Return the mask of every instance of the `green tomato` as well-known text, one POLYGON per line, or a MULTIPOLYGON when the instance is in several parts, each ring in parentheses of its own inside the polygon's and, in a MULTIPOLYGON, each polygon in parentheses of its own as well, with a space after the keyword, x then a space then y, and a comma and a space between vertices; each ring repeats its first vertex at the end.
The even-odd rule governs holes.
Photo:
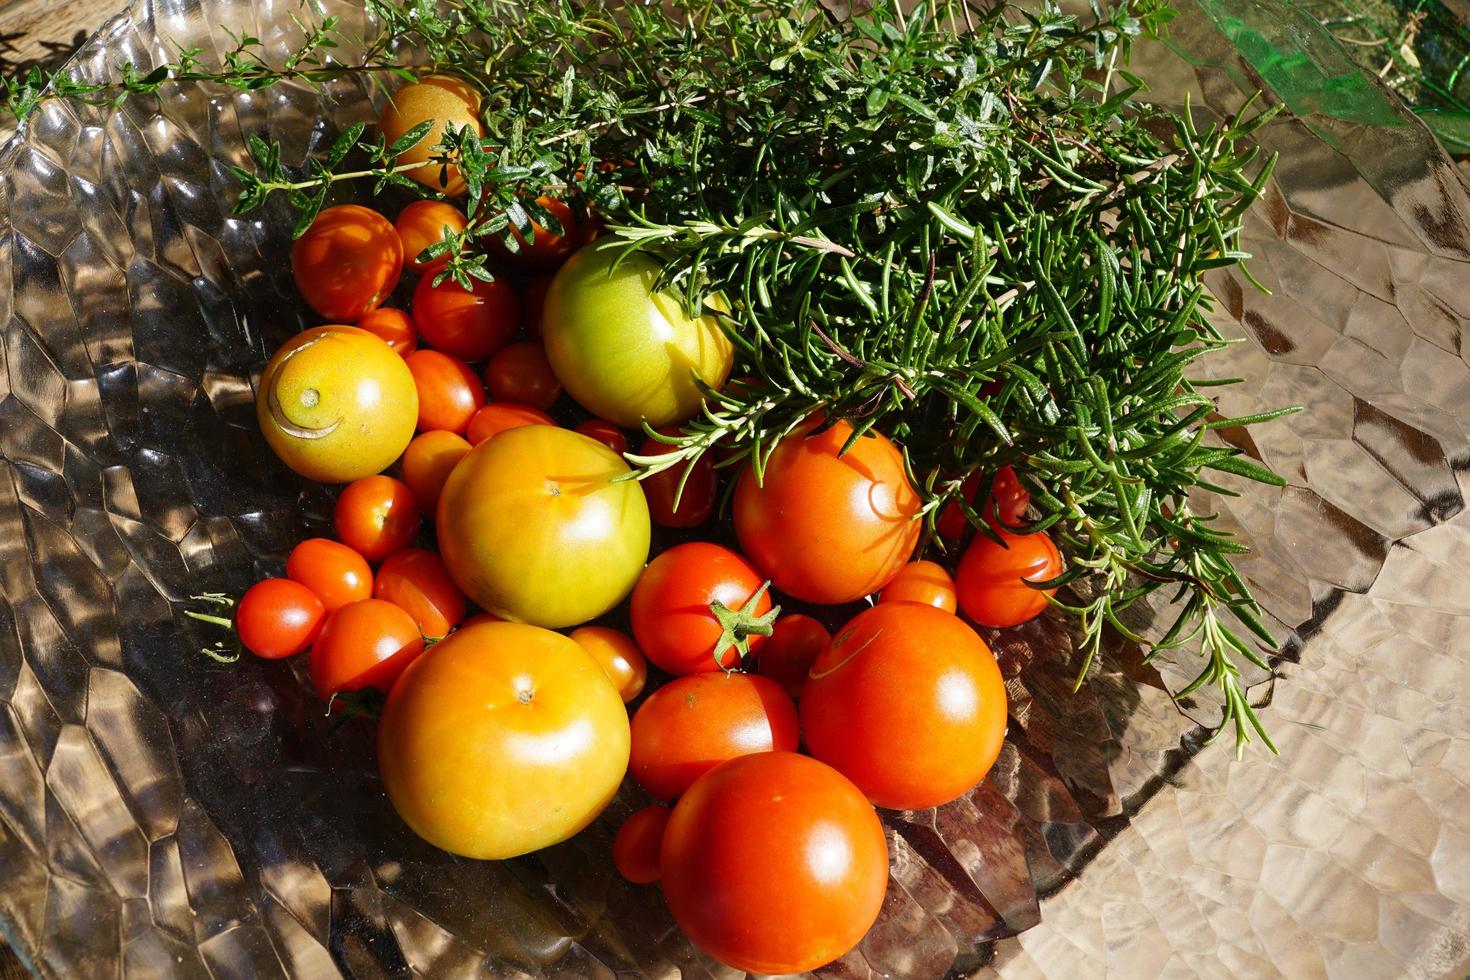
POLYGON ((567 261, 550 283, 543 310, 543 336, 548 359, 567 392, 587 410, 622 427, 637 428, 645 418, 654 427, 681 423, 697 413, 704 399, 695 378, 718 390, 726 382, 733 362, 733 347, 713 314, 690 319, 674 295, 652 289, 661 268, 652 257, 639 253, 628 254, 614 269, 613 264, 625 243, 610 239, 583 248, 567 261))

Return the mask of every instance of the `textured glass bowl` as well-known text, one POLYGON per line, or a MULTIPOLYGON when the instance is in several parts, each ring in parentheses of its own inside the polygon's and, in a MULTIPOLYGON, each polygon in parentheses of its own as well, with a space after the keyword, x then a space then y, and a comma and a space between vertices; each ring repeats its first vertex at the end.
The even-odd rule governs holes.
MULTIPOLYGON (((0 153, 0 320, 4 325, 0 452, 0 931, 36 970, 54 976, 490 975, 495 976, 729 976, 674 929, 656 889, 623 883, 608 861, 610 830, 641 798, 628 786, 602 820, 569 843, 509 863, 459 861, 417 840, 392 813, 376 778, 369 724, 331 728, 292 667, 249 660, 220 667, 196 652, 214 638, 180 612, 192 593, 241 590, 321 523, 326 496, 273 460, 254 427, 252 382, 269 351, 304 324, 285 258, 291 217, 279 207, 231 218, 229 164, 246 165, 245 135, 272 134, 296 163, 372 110, 363 89, 344 81, 330 95, 286 85, 256 94, 183 86, 112 109, 49 102, 0 153)), ((1260 134, 1283 163, 1246 229, 1268 297, 1223 274, 1214 283, 1222 326, 1247 340, 1211 369, 1252 379, 1221 392, 1222 412, 1300 402, 1306 412, 1236 439, 1291 481, 1224 502, 1227 518, 1258 550, 1243 566, 1285 639, 1278 681, 1255 688, 1282 758, 1203 747, 1197 725, 1217 716, 1208 700, 1177 711, 1168 694, 1191 676, 1191 664, 1144 666, 1136 648, 1116 644, 1075 696, 1070 637, 1055 619, 991 636, 1012 693, 1011 737, 990 779, 968 797, 938 810, 886 815, 894 875, 882 917, 862 945, 823 976, 920 978, 999 971, 1009 976, 1443 976, 1470 963, 1470 522, 1462 503, 1470 457, 1470 372, 1462 339, 1470 307, 1470 207, 1462 180, 1421 127, 1289 6, 1201 0, 1174 24, 1175 47, 1142 67, 1160 96, 1223 115, 1260 85, 1292 109, 1260 134)), ((73 70, 100 79, 125 60, 149 65, 184 44, 217 53, 222 27, 244 28, 277 49, 291 43, 296 0, 140 0, 82 49, 73 70)))

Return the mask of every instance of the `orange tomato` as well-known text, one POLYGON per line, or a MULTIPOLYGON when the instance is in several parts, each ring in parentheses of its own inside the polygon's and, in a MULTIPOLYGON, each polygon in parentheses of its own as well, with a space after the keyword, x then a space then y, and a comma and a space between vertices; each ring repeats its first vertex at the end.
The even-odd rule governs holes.
POLYGON ((473 447, 501 432, 524 426, 537 425, 555 425, 554 420, 544 412, 531 406, 502 402, 493 402, 480 409, 471 420, 465 434, 473 447))
POLYGON ((911 562, 903 566, 889 584, 884 587, 879 598, 878 602, 911 601, 918 602, 954 613, 957 609, 957 594, 954 580, 943 567, 930 560, 911 562))
POLYGON ((293 243, 291 257, 292 272, 301 295, 316 312, 327 320, 339 323, 354 323, 381 303, 397 284, 403 265, 402 245, 393 226, 378 212, 356 205, 340 205, 323 209, 304 234, 293 243))
POLYGON ((823 625, 812 617, 801 614, 789 614, 777 620, 772 634, 758 650, 757 669, 760 674, 775 681, 794 699, 800 697, 812 665, 831 639, 831 635, 823 625))
POLYGON ((667 807, 651 806, 637 811, 626 820, 615 835, 612 847, 613 864, 625 879, 638 884, 649 884, 660 878, 659 855, 663 836, 671 812, 667 807))
POLYGON ((553 277, 549 273, 533 277, 526 285, 521 296, 522 322, 527 336, 534 339, 541 336, 541 327, 542 311, 549 286, 553 277))
POLYGON ((1045 532, 1017 534, 1001 529, 995 529, 1007 546, 1003 547, 983 534, 977 534, 961 558, 956 579, 960 606, 968 617, 981 625, 999 628, 1020 625, 1038 616, 1048 606, 1047 597, 1055 593, 1055 589, 1035 589, 1025 583, 1046 581, 1061 575, 1065 566, 1058 549, 1045 532))
POLYGON ((572 631, 569 636, 599 663, 626 704, 638 696, 644 688, 647 677, 647 662, 632 638, 616 629, 600 626, 584 626, 572 631))
POLYGON ((614 424, 602 419, 589 419, 578 424, 574 430, 595 440, 605 445, 620 457, 629 452, 629 442, 623 430, 614 424))
POLYGON ((483 128, 479 120, 480 94, 464 80, 446 76, 429 76, 399 89, 381 112, 378 122, 379 133, 391 144, 414 127, 429 119, 436 123, 425 138, 399 155, 395 162, 399 165, 425 163, 407 172, 408 176, 451 197, 465 193, 467 186, 454 165, 429 162, 435 154, 433 149, 442 139, 447 128, 458 131, 468 124, 478 136, 483 136, 483 128))
POLYGON ((255 655, 267 659, 279 659, 295 655, 311 645, 326 616, 321 600, 309 589, 300 583, 286 579, 265 579, 254 584, 242 596, 235 610, 235 626, 241 645, 255 655))
POLYGON ((447 431, 429 431, 416 436, 410 443, 400 461, 403 481, 410 488, 425 514, 432 520, 436 512, 439 498, 445 482, 455 466, 472 448, 461 435, 447 431))
POLYGON ((409 614, 424 636, 438 638, 446 635, 465 618, 467 607, 466 597, 455 584, 437 553, 424 548, 404 548, 388 557, 379 570, 374 582, 374 596, 392 603, 409 614))
POLYGON ((536 197, 536 203, 553 215, 562 226, 562 234, 553 234, 533 218, 531 222, 532 241, 528 242, 513 226, 510 232, 518 246, 513 253, 499 237, 491 238, 487 249, 505 264, 519 270, 530 271, 546 270, 557 266, 586 241, 586 222, 576 223, 572 207, 560 199, 547 195, 536 197))
POLYGON ((417 428, 423 432, 442 430, 457 433, 464 432, 473 416, 485 404, 485 391, 476 373, 461 360, 435 350, 418 350, 407 356, 405 362, 413 376, 418 396, 417 428))
POLYGON ((342 543, 325 538, 313 538, 300 542, 288 556, 286 564, 287 577, 307 587, 321 600, 326 613, 330 615, 347 604, 370 598, 372 593, 372 573, 367 561, 362 555, 342 543))
POLYGON ((393 224, 401 240, 405 261, 412 270, 424 274, 437 270, 448 262, 449 252, 427 262, 420 262, 417 257, 427 248, 461 232, 467 227, 467 220, 463 212, 454 206, 442 201, 420 200, 411 203, 402 209, 393 224))
POLYGON ((407 355, 415 350, 418 338, 417 329, 411 317, 403 311, 389 307, 379 307, 363 316, 358 322, 358 327, 375 335, 389 345, 392 350, 401 355, 407 355))
POLYGON ((489 623, 506 622, 506 620, 492 613, 486 612, 481 612, 467 618, 461 625, 461 629, 466 629, 471 626, 478 625, 482 623, 489 623))
POLYGON ((334 526, 340 540, 371 562, 379 562, 412 541, 421 524, 421 512, 411 490, 399 480, 383 475, 358 479, 344 489, 337 500, 334 511, 334 526))
POLYGON ((417 626, 405 611, 386 601, 370 598, 344 605, 327 620, 311 649, 310 666, 313 687, 320 698, 326 702, 335 694, 373 688, 385 694, 389 692, 406 667, 423 652, 424 639, 417 626))
POLYGON ((412 310, 422 338, 428 346, 465 361, 480 361, 489 357, 505 345, 514 334, 519 316, 519 301, 513 289, 502 280, 487 282, 471 279, 472 288, 467 291, 450 278, 435 286, 434 277, 426 275, 419 282, 414 292, 412 310))
POLYGON ((521 403, 545 410, 554 404, 561 392, 561 385, 551 368, 542 344, 535 341, 524 341, 508 345, 493 356, 486 368, 485 381, 491 397, 496 401, 521 403))

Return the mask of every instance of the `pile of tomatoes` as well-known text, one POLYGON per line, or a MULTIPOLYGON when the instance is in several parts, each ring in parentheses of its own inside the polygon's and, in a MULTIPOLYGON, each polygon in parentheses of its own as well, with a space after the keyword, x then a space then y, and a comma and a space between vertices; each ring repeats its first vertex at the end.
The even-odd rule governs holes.
MULTIPOLYGON (((759 973, 798 973, 844 955, 876 920, 889 876, 885 836, 875 810, 936 807, 970 791, 994 764, 1006 730, 1006 692, 994 657, 970 623, 1012 627, 1041 613, 1062 561, 1045 533, 1025 533, 1028 494, 1008 468, 964 488, 993 534, 975 534, 957 504, 938 515, 938 533, 964 549, 955 571, 915 558, 923 508, 896 445, 872 432, 841 453, 852 427, 815 414, 778 444, 759 479, 749 466, 715 469, 713 455, 639 480, 625 459, 634 429, 643 457, 668 450, 642 427, 673 433, 701 408, 701 387, 726 385, 735 360, 716 299, 696 317, 654 288, 659 266, 648 256, 618 254, 560 200, 540 199, 564 225, 559 235, 540 228, 499 254, 496 281, 458 286, 424 250, 465 226, 465 214, 446 199, 411 203, 392 220, 352 204, 325 210, 292 250, 293 271, 304 300, 329 323, 290 339, 264 368, 257 399, 261 427, 272 449, 303 477, 343 485, 334 510, 335 539, 303 540, 287 557, 284 578, 260 581, 240 599, 235 619, 241 645, 264 658, 309 653, 313 687, 324 701, 382 696, 378 755, 386 793, 404 820, 431 843, 460 855, 499 860, 558 843, 589 825, 629 775, 654 804, 628 818, 613 842, 612 861, 634 883, 660 882, 675 920, 695 943, 730 966, 759 973), (779 610, 794 601, 810 612, 847 605, 860 610, 831 634, 816 616, 779 610), (417 278, 407 310, 387 306, 405 272, 417 278), (677 543, 651 556, 656 527, 679 528, 677 543), (715 513, 723 473, 734 479, 728 516, 715 513), (632 635, 606 623, 625 614, 632 635)), ((391 135, 460 96, 440 84, 433 93, 405 90, 380 125, 391 135)), ((451 168, 426 166, 412 176, 453 192, 451 168)))

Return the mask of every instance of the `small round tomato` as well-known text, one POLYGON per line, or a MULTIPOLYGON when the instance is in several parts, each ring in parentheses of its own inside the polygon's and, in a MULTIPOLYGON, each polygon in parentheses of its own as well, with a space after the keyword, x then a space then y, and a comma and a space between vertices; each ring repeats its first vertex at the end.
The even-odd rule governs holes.
POLYGON ((326 615, 322 602, 311 590, 296 582, 286 579, 266 579, 251 586, 243 595, 236 608, 235 625, 242 645, 252 653, 266 659, 279 659, 297 654, 311 645, 326 615))
POLYGON ((418 336, 417 328, 409 314, 391 307, 380 307, 363 316, 358 322, 358 327, 382 339, 393 351, 402 357, 416 350, 418 336))
POLYGON ((838 454, 854 430, 845 420, 820 430, 820 418, 812 418, 781 440, 765 465, 762 484, 748 463, 739 479, 734 500, 734 524, 742 549, 779 591, 812 602, 835 605, 856 600, 884 588, 910 557, 921 533, 921 501, 908 478, 901 452, 881 433, 860 437, 843 456, 838 454))
MULTIPOLYGON (((717 487, 717 478, 710 452, 704 452, 692 463, 681 463, 641 480, 649 505, 651 517, 657 525, 673 528, 695 527, 705 522, 713 511, 717 487)), ((664 455, 674 451, 674 447, 650 436, 645 439, 637 453, 642 456, 664 455)), ((675 427, 664 427, 658 430, 667 435, 677 435, 681 432, 675 427)))
POLYGON ((569 636, 600 664, 626 704, 638 696, 644 688, 647 677, 647 662, 631 637, 613 628, 600 626, 584 626, 572 631, 569 636))
POLYGON ((287 558, 286 569, 288 578, 305 586, 321 600, 326 613, 330 615, 345 605, 372 597, 372 573, 367 561, 362 555, 342 543, 324 538, 313 538, 303 541, 294 548, 287 558))
POLYGON ((323 318, 338 323, 354 323, 381 303, 397 284, 403 265, 402 246, 392 225, 381 214, 359 205, 341 205, 323 209, 304 234, 293 243, 291 257, 293 277, 303 298, 323 318))
POLYGON ((999 545, 983 534, 977 534, 959 562, 956 579, 960 607, 969 618, 982 625, 997 628, 1020 625, 1038 616, 1048 605, 1047 597, 1055 593, 1055 589, 1036 589, 1025 583, 1047 581, 1063 574, 1064 563, 1056 546, 1044 531, 1019 535, 1002 529, 995 529, 1006 545, 999 545))
POLYGON ((257 402, 257 419, 266 441, 281 460, 303 477, 325 483, 343 483, 381 471, 396 460, 411 439, 418 409, 413 379, 403 359, 377 336, 354 327, 334 325, 309 330, 288 341, 268 362, 262 375, 257 402))
POLYGON ((800 697, 812 665, 831 639, 831 635, 821 623, 812 617, 800 614, 791 614, 779 618, 775 624, 773 633, 760 648, 757 663, 759 673, 774 680, 793 698, 800 697))
POLYGON ((389 556, 378 571, 374 584, 374 597, 388 601, 408 613, 425 637, 439 638, 446 635, 466 617, 467 601, 436 552, 420 548, 404 548, 389 556))
POLYGON ((925 560, 907 563, 881 592, 878 602, 912 601, 926 604, 954 614, 957 609, 957 595, 954 580, 946 570, 935 562, 925 560))
POLYGON ((519 427, 537 425, 555 425, 555 421, 544 412, 531 406, 504 402, 496 402, 486 405, 474 414, 465 433, 467 439, 473 447, 502 432, 519 427))
POLYGON ((532 278, 526 285, 521 295, 522 322, 527 336, 534 339, 542 336, 542 313, 548 289, 552 279, 552 275, 544 274, 532 278))
POLYGON ((642 788, 658 799, 668 800, 682 795, 697 778, 725 760, 757 752, 796 751, 799 741, 797 712, 792 700, 773 679, 747 674, 714 672, 685 675, 654 691, 633 716, 629 772, 642 788))
POLYGON ((421 200, 410 203, 401 210, 393 223, 401 241, 405 260, 411 269, 422 274, 435 271, 447 263, 450 253, 446 253, 426 262, 419 262, 419 255, 429 247, 463 232, 467 225, 465 214, 454 206, 442 201, 421 200))
POLYGON ((524 341, 506 346, 490 360, 485 373, 485 382, 492 398, 498 401, 521 403, 545 410, 555 403, 561 392, 561 384, 552 370, 541 343, 534 341, 524 341))
POLYGON ((447 278, 436 287, 433 275, 425 275, 419 282, 414 292, 412 311, 423 341, 430 347, 465 361, 480 361, 489 357, 510 341, 519 318, 518 299, 513 289, 501 279, 491 283, 472 278, 470 290, 466 290, 453 280, 447 278))
POLYGON ((416 126, 430 119, 435 124, 423 139, 397 156, 395 163, 401 165, 420 163, 424 165, 408 171, 408 176, 451 197, 466 193, 467 185, 453 164, 429 162, 435 155, 434 146, 443 140, 446 129, 457 131, 468 125, 477 136, 484 136, 479 117, 480 94, 464 80, 447 76, 428 76, 399 88, 384 107, 378 119, 378 131, 389 146, 416 126))
POLYGON ((638 884, 648 884, 657 881, 660 876, 659 858, 663 837, 671 811, 663 806, 650 806, 637 811, 628 817, 616 833, 612 846, 612 855, 615 868, 626 880, 638 884))
POLYGON ((508 231, 518 246, 514 252, 498 237, 489 240, 488 248, 501 262, 517 270, 530 271, 545 270, 559 265, 586 240, 586 222, 577 223, 572 207, 560 199, 547 195, 536 197, 536 203, 552 215, 562 226, 561 234, 553 233, 533 218, 531 222, 531 239, 530 243, 514 226, 508 231))
POLYGON ((418 396, 417 428, 422 432, 441 430, 463 434, 474 414, 485 404, 485 391, 476 373, 461 360, 435 350, 418 350, 404 358, 413 376, 418 396))
POLYGON ((624 431, 614 424, 602 419, 589 419, 578 424, 574 431, 587 436, 605 445, 620 457, 629 452, 629 443, 624 431))
POLYGON ((953 614, 917 602, 890 602, 866 610, 843 627, 813 665, 801 701, 801 727, 810 753, 849 777, 877 806, 899 809, 920 809, 941 805, 971 790, 988 772, 1002 748, 1007 719, 1006 689, 993 655, 975 631, 953 614))
MULTIPOLYGON (((1003 466, 996 471, 989 496, 978 511, 986 521, 1014 527, 1022 522, 1030 501, 1028 492, 1018 479, 1012 466, 1003 466)), ((971 526, 965 511, 957 501, 951 500, 942 509, 936 520, 936 532, 946 541, 959 542, 971 526)), ((982 475, 974 472, 963 482, 960 493, 965 503, 973 506, 982 482, 982 475)))
POLYGON ((654 559, 643 572, 633 590, 630 613, 634 636, 646 657, 667 672, 678 675, 729 668, 739 662, 744 644, 755 654, 770 632, 772 603, 761 576, 743 557, 726 547, 706 542, 689 542, 667 550, 654 559))
POLYGON ((334 507, 334 527, 340 540, 371 562, 376 563, 409 544, 416 535, 421 524, 421 512, 411 490, 400 481, 381 474, 355 481, 343 490, 334 507))
POLYGON ((403 481, 410 488, 427 518, 434 519, 443 485, 453 469, 472 447, 461 435, 447 431, 429 431, 416 436, 406 449, 400 463, 403 481))
POLYGON ((410 616, 400 608, 386 601, 370 598, 343 606, 328 618, 311 649, 311 679, 318 697, 327 702, 335 694, 371 688, 387 694, 407 666, 424 651, 424 638, 410 616))
POLYGON ((665 831, 659 859, 664 893, 675 922, 694 944, 733 969, 759 974, 803 973, 838 958, 855 946, 874 923, 883 904, 888 880, 888 855, 884 830, 873 808, 847 778, 819 761, 787 751, 752 754, 725 762, 698 779, 673 810, 665 831))

